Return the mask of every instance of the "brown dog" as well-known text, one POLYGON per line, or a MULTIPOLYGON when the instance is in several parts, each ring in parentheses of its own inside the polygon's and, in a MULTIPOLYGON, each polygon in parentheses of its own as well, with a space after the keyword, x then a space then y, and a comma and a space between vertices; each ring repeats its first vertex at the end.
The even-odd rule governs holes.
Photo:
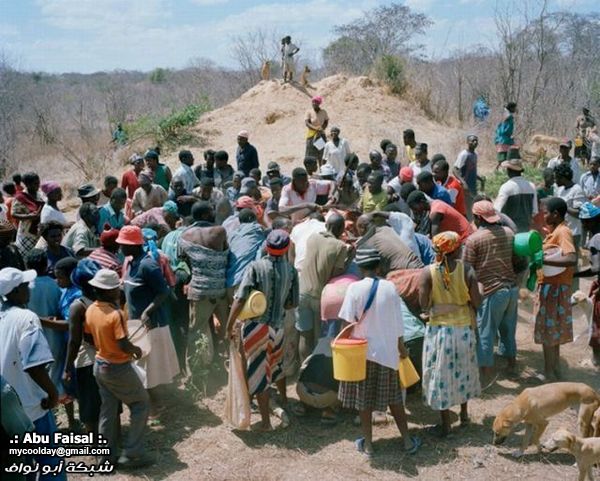
POLYGON ((311 72, 310 68, 307 66, 305 66, 303 71, 301 75, 301 85, 305 88, 309 86, 309 75, 311 72))
POLYGON ((262 80, 270 80, 271 71, 270 66, 271 62, 269 60, 265 60, 267 61, 264 61, 262 66, 261 69, 261 76, 262 80))
POLYGON ((503 443, 515 426, 522 422, 526 423, 526 431, 522 441, 520 449, 513 454, 520 457, 530 444, 535 444, 540 451, 540 438, 548 424, 547 419, 573 405, 580 404, 579 415, 579 429, 582 437, 588 437, 590 433, 591 423, 594 411, 600 406, 600 395, 586 384, 571 382, 558 382, 525 389, 508 405, 502 409, 495 419, 493 425, 494 438, 493 442, 497 445, 503 443))
POLYGON ((587 474, 588 480, 593 481, 592 471, 594 464, 600 462, 600 438, 596 437, 592 438, 581 438, 576 436, 564 429, 558 429, 551 437, 548 441, 542 446, 552 452, 560 448, 566 449, 575 456, 579 472, 579 481, 583 481, 587 474))

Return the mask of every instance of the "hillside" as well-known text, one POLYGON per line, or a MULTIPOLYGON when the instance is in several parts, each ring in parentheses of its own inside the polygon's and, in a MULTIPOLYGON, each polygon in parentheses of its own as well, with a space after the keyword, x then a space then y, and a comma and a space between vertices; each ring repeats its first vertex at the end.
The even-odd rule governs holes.
POLYGON ((205 148, 226 149, 232 158, 235 152, 237 131, 247 129, 250 133, 250 142, 257 147, 262 167, 273 160, 281 163, 286 171, 301 164, 305 151, 304 136, 305 132, 304 115, 310 107, 310 98, 317 94, 324 98, 323 108, 327 110, 330 118, 330 126, 337 125, 341 130, 341 136, 348 139, 352 148, 362 160, 366 160, 369 149, 378 148, 381 139, 388 138, 401 145, 402 129, 411 128, 416 131, 417 141, 428 142, 430 154, 441 152, 452 158, 462 147, 464 132, 431 121, 411 103, 387 93, 384 87, 366 77, 346 77, 338 74, 324 79, 305 90, 298 85, 282 84, 278 80, 262 81, 231 103, 204 115, 197 124, 196 131, 208 141, 204 148, 191 148, 198 160, 205 148))

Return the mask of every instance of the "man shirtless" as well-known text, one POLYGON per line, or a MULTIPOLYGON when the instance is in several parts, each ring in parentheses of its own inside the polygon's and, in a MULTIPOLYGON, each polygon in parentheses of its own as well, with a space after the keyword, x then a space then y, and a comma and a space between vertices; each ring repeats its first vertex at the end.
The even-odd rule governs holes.
POLYGON ((210 203, 205 201, 197 201, 192 208, 192 216, 195 223, 180 236, 178 245, 180 258, 188 264, 191 272, 191 279, 187 287, 187 296, 190 303, 190 332, 188 346, 188 370, 200 360, 205 366, 211 363, 214 355, 213 335, 210 323, 214 313, 216 318, 212 327, 219 340, 223 338, 225 325, 229 312, 226 291, 226 273, 228 254, 228 248, 226 232, 223 227, 214 224, 215 215, 214 210, 210 203), (206 337, 206 345, 203 349, 197 344, 201 337, 206 337))

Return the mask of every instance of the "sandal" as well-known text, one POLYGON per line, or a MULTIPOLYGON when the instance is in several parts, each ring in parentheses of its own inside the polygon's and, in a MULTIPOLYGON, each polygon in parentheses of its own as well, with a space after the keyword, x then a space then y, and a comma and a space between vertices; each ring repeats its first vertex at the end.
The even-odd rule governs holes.
POLYGON ((329 415, 325 414, 322 414, 320 423, 326 426, 332 426, 337 424, 337 418, 334 413, 329 415))
POLYGON ((441 425, 436 425, 427 428, 426 431, 430 434, 439 438, 445 438, 452 437, 452 433, 449 429, 448 431, 444 429, 441 425))
POLYGON ((412 446, 410 449, 406 449, 406 447, 403 451, 408 454, 412 455, 416 454, 422 445, 422 439, 416 436, 411 436, 412 446))
POLYGON ((370 453, 365 450, 365 439, 366 438, 363 437, 356 439, 354 443, 356 448, 358 452, 365 455, 366 457, 371 458, 373 453, 370 453))
POLYGON ((296 417, 302 417, 306 416, 306 407, 303 403, 299 402, 295 403, 292 407, 292 411, 296 417))

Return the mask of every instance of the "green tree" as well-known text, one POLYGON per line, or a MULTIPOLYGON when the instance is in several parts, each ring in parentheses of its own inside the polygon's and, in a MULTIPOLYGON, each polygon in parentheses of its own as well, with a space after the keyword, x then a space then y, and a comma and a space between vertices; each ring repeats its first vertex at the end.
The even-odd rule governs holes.
POLYGON ((168 70, 161 68, 156 68, 150 73, 149 78, 152 83, 157 84, 163 83, 165 82, 167 78, 168 70))

